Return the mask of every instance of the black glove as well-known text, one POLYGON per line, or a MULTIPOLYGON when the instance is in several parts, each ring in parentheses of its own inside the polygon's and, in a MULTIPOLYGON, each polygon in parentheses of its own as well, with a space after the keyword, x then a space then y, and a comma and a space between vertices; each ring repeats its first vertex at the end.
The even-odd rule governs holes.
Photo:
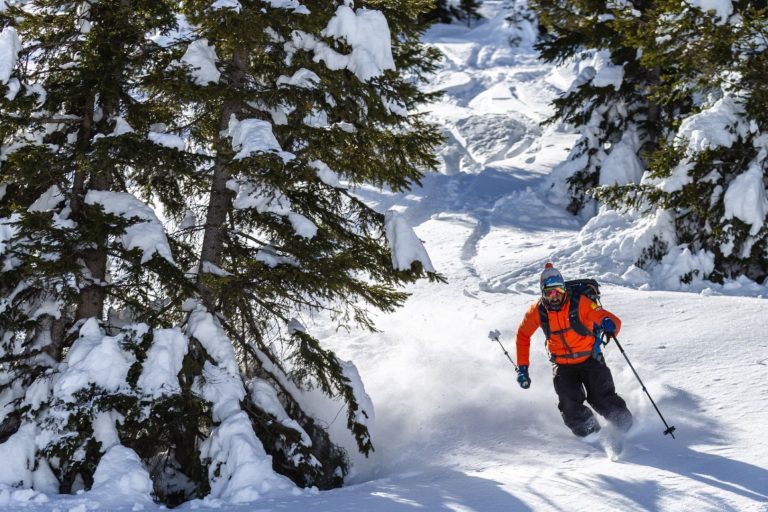
POLYGON ((531 380, 529 376, 528 369, 528 365, 522 365, 518 367, 517 374, 518 374, 517 381, 521 388, 525 389, 529 388, 531 384, 531 380))

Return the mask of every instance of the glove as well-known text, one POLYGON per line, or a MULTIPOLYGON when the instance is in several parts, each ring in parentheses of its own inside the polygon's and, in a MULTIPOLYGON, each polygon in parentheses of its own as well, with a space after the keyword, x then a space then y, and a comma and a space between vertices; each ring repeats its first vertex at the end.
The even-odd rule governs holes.
POLYGON ((600 326, 603 331, 609 334, 615 334, 616 330, 616 326, 612 319, 605 317, 601 322, 600 326))
POLYGON ((517 381, 521 388, 525 389, 529 388, 531 384, 531 380, 528 373, 528 366, 522 365, 518 367, 517 375, 518 373, 517 381))
POLYGON ((613 320, 608 317, 606 317, 601 320, 600 327, 604 334, 607 343, 611 338, 615 338, 616 329, 616 325, 613 320))

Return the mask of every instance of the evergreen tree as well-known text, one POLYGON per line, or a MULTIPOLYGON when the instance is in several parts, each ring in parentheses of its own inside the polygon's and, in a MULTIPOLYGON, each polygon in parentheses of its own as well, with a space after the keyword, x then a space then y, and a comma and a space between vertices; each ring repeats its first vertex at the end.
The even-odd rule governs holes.
POLYGON ((479 9, 482 3, 478 0, 459 0, 458 9, 458 19, 466 22, 467 26, 470 27, 473 21, 481 20, 483 16, 479 13, 479 9))
POLYGON ((301 485, 338 486, 348 468, 345 454, 303 407, 302 396, 312 387, 346 402, 348 425, 364 454, 374 448, 365 422, 369 409, 353 366, 322 347, 297 318, 323 310, 340 326, 372 327, 368 309, 393 310, 407 297, 398 287, 421 277, 442 279, 420 260, 394 266, 385 216, 354 196, 354 187, 372 185, 405 191, 436 165, 434 150, 441 138, 421 115, 409 114, 431 97, 418 90, 419 78, 432 69, 437 56, 418 42, 424 2, 379 2, 354 10, 342 2, 324 2, 310 11, 298 3, 184 1, 181 8, 191 26, 178 30, 178 3, 134 0, 87 2, 36 0, 0 14, 4 33, 19 49, 18 65, 5 76, 0 62, 2 152, 0 156, 2 236, 0 390, 0 441, 26 447, 28 471, 18 481, 50 493, 92 487, 101 464, 125 455, 141 460, 157 500, 173 505, 200 495, 247 500, 252 485, 285 486, 273 468, 301 485))
MULTIPOLYGON (((760 71, 765 68, 765 28, 768 21, 765 2, 733 2, 731 11, 705 11, 675 2, 657 2, 648 25, 637 33, 636 40, 643 48, 643 64, 663 70, 655 94, 661 105, 690 105, 689 111, 678 111, 679 117, 669 128, 669 136, 650 157, 650 173, 640 186, 609 189, 601 192, 601 197, 615 205, 665 210, 671 214, 678 243, 703 256, 709 263, 681 278, 687 282, 695 274, 716 281, 743 275, 759 281, 765 280, 768 250, 765 220, 768 209, 765 181, 767 148, 765 142, 766 119, 763 107, 767 90, 760 71)), ((653 251, 659 255, 665 254, 671 247, 665 246, 653 251)))
POLYGON ((421 21, 426 24, 438 23, 449 24, 460 17, 459 11, 455 5, 448 0, 437 0, 433 3, 434 5, 429 10, 421 14, 420 17, 421 21))
POLYGON ((646 23, 645 17, 651 1, 617 2, 534 0, 530 5, 536 12, 546 33, 536 46, 545 61, 572 65, 579 75, 570 89, 554 102, 555 113, 551 121, 564 121, 579 129, 580 135, 565 163, 555 170, 553 186, 560 188, 562 182, 568 186, 561 194, 568 197, 568 210, 575 214, 594 215, 596 205, 589 195, 590 190, 602 184, 610 184, 619 175, 625 183, 639 181, 643 169, 642 152, 654 147, 657 142, 663 113, 648 94, 658 79, 657 69, 642 64, 638 58, 638 45, 633 42, 629 28, 646 23), (616 165, 624 166, 627 161, 634 161, 628 173, 617 172, 616 165))
MULTIPOLYGON (((177 16, 169 2, 127 1, 81 2, 50 0, 8 8, 2 21, 20 35, 18 64, 2 105, 3 155, 0 171, 5 193, 0 206, 5 238, 0 286, 2 290, 2 429, 9 444, 37 438, 28 467, 36 472, 35 481, 47 492, 68 492, 92 486, 97 463, 113 446, 104 434, 119 417, 119 441, 141 455, 155 476, 163 471, 152 464, 173 445, 174 428, 165 428, 169 415, 179 422, 195 418, 182 428, 202 429, 199 411, 208 406, 197 400, 188 405, 177 392, 152 398, 141 384, 142 364, 153 345, 154 330, 178 321, 163 308, 194 292, 182 270, 186 265, 173 240, 169 241, 155 212, 142 201, 158 199, 152 190, 174 182, 175 192, 164 196, 170 209, 186 195, 172 176, 174 169, 195 170, 197 157, 154 143, 150 135, 155 123, 172 114, 162 105, 147 98, 143 92, 168 62, 169 53, 148 36, 173 30, 177 16)), ((190 471, 201 464, 197 456, 188 458, 190 471)), ((164 489, 155 490, 164 499, 164 489)))
MULTIPOLYGON (((172 30, 177 22, 172 6, 166 2, 118 0, 92 3, 52 0, 8 8, 3 22, 15 26, 21 42, 18 67, 3 105, 3 160, 0 169, 5 192, 1 205, 6 237, 2 278, 2 394, 4 435, 14 444, 31 436, 39 441, 27 466, 43 475, 35 480, 48 492, 68 492, 92 485, 97 463, 112 448, 103 435, 110 418, 121 418, 120 442, 138 452, 148 463, 170 449, 170 439, 156 432, 166 432, 160 411, 183 418, 186 413, 196 418, 189 425, 199 428, 198 402, 190 410, 180 406, 180 396, 170 393, 152 401, 140 384, 142 363, 153 344, 153 327, 172 326, 173 318, 162 308, 193 290, 184 277, 183 259, 178 259, 155 212, 139 198, 153 199, 152 188, 167 183, 174 168, 194 169, 196 158, 154 143, 149 135, 155 122, 169 115, 159 103, 148 100, 142 92, 167 63, 167 51, 147 36, 172 30), (99 372, 99 365, 114 365, 107 375, 99 372)), ((182 188, 176 187, 175 201, 185 197, 182 188)))
POLYGON ((422 12, 419 16, 421 23, 428 25, 435 23, 439 23, 450 24, 457 20, 466 22, 467 26, 471 26, 472 22, 482 19, 479 9, 482 4, 480 0, 448 0, 433 0, 428 10, 422 12))
MULTIPOLYGON (((274 385, 285 407, 312 439, 311 447, 285 441, 285 429, 250 410, 251 419, 278 469, 303 485, 333 486, 339 483, 339 469, 346 471, 342 454, 302 410, 298 395, 283 383, 287 381, 300 388, 314 387, 346 401, 348 425, 364 454, 373 449, 362 408, 343 363, 294 319, 314 310, 331 311, 340 325, 356 324, 372 328, 367 312, 369 307, 390 311, 406 297, 397 287, 427 274, 419 263, 407 271, 392 269, 390 252, 384 237, 384 217, 352 195, 349 188, 369 183, 401 191, 418 182, 424 170, 435 166, 433 150, 440 137, 421 117, 406 113, 428 99, 406 75, 419 76, 432 69, 435 54, 418 44, 419 26, 413 24, 423 4, 376 4, 389 21, 376 11, 356 10, 332 1, 312 9, 311 16, 297 5, 273 8, 241 2, 239 9, 217 9, 208 2, 191 2, 184 13, 196 27, 194 44, 216 40, 215 53, 222 76, 213 82, 186 84, 185 98, 194 105, 196 124, 191 134, 195 145, 209 149, 211 157, 211 187, 203 217, 199 277, 205 306, 225 317, 224 328, 236 344, 249 377, 274 385), (364 40, 354 36, 360 29, 369 30, 364 40), (390 29, 395 37, 390 58, 390 29), (311 467, 311 460, 320 460, 322 467, 311 467)), ((169 81, 167 94, 174 95, 185 87, 169 81)))

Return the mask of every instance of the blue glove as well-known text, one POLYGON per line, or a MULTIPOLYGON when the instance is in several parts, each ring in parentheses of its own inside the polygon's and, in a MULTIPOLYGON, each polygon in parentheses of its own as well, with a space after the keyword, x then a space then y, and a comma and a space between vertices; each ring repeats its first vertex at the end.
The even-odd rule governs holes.
POLYGON ((517 375, 518 373, 517 381, 521 388, 525 389, 529 388, 531 384, 531 380, 528 373, 528 366, 524 365, 518 366, 517 375))
POLYGON ((608 317, 606 317, 601 320, 600 327, 603 333, 605 339, 604 344, 607 344, 610 339, 615 339, 616 325, 613 320, 608 317))
POLYGON ((611 335, 615 334, 616 330, 616 325, 610 317, 605 317, 601 322, 600 326, 603 331, 607 334, 611 334, 611 335))

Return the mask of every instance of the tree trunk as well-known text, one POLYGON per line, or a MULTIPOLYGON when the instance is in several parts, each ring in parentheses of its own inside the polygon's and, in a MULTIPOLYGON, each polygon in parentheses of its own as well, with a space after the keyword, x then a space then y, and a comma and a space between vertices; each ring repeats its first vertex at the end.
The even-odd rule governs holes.
MULTIPOLYGON (((204 264, 208 262, 217 266, 221 266, 225 234, 225 223, 232 204, 233 192, 226 187, 227 183, 231 176, 228 165, 234 155, 230 138, 219 135, 216 144, 216 159, 214 167, 200 260, 200 272, 202 273, 204 264)), ((236 51, 230 64, 233 71, 229 79, 229 85, 235 91, 241 89, 244 83, 247 65, 247 54, 243 51, 236 51)), ((242 106, 240 101, 236 99, 227 99, 222 105, 219 123, 219 132, 225 132, 228 128, 231 116, 239 113, 242 106)), ((203 292, 207 300, 212 299, 210 290, 203 286, 203 292)))
MULTIPOLYGON (((72 217, 81 223, 85 220, 83 210, 86 188, 94 188, 93 178, 88 184, 90 166, 88 162, 92 136, 94 129, 95 94, 91 93, 86 100, 84 107, 83 119, 76 145, 76 171, 73 185, 72 204, 72 217)), ((75 320, 92 317, 100 318, 103 310, 104 294, 101 286, 106 274, 106 254, 96 248, 87 248, 74 256, 82 260, 89 274, 90 284, 82 288, 75 313, 75 320)))
MULTIPOLYGON (((646 126, 646 133, 647 137, 646 148, 647 152, 652 152, 658 149, 661 128, 660 123, 660 105, 656 102, 649 99, 648 104, 646 126)), ((660 81, 660 68, 658 65, 650 70, 648 84, 649 92, 652 92, 658 85, 660 81)))
MULTIPOLYGON (((74 195, 76 201, 83 201, 86 193, 86 169, 90 169, 90 180, 87 186, 88 190, 98 190, 103 191, 112 189, 113 173, 113 163, 109 156, 99 159, 91 154, 93 132, 108 133, 113 116, 119 111, 119 99, 126 68, 126 46, 131 43, 117 30, 118 35, 110 38, 103 50, 113 64, 108 81, 100 92, 102 115, 97 127, 94 122, 95 102, 96 93, 92 93, 87 100, 82 130, 77 149, 78 159, 82 161, 77 174, 74 195), (86 161, 93 162, 89 166, 86 161)), ((90 247, 83 250, 80 256, 89 274, 90 284, 82 289, 75 315, 75 320, 94 317, 102 320, 106 295, 104 287, 107 271, 107 254, 106 245, 108 240, 98 240, 96 247, 90 247)), ((118 9, 111 14, 113 19, 109 20, 116 28, 125 23, 124 17, 132 15, 132 0, 122 0, 118 9)), ((77 208, 82 223, 82 203, 77 208)))

